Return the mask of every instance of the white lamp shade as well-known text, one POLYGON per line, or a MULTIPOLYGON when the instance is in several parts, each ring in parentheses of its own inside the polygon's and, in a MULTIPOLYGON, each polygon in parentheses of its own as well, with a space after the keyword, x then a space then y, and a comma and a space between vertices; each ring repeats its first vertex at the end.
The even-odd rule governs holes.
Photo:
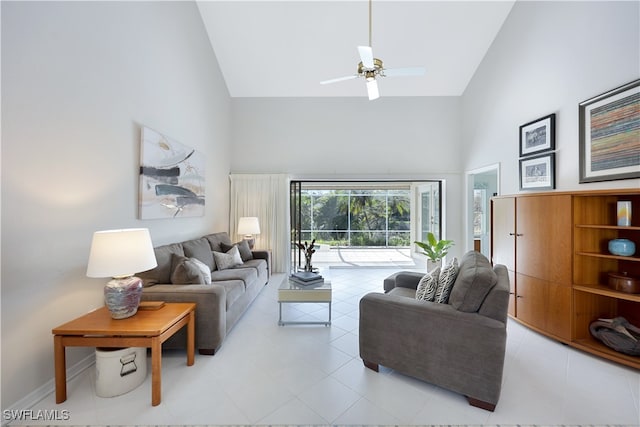
POLYGON ((237 233, 243 235, 251 235, 260 234, 260 229, 259 222, 257 217, 240 217, 238 223, 238 228, 237 233))
POLYGON ((99 231, 94 233, 90 251, 87 272, 87 277, 115 277, 126 276, 151 269, 157 266, 154 250, 148 229, 141 228, 139 229, 128 229, 99 231))

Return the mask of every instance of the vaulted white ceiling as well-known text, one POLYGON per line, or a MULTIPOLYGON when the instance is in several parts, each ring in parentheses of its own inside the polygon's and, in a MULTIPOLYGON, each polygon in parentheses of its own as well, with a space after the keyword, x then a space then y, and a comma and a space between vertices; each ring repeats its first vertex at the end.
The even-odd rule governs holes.
MULTIPOLYGON (((315 97, 366 96, 365 82, 361 78, 329 85, 320 85, 319 81, 355 74, 359 59, 357 45, 369 45, 369 2, 365 0, 300 1, 238 0, 228 1, 198 1, 200 12, 231 97, 315 97)), ((470 1, 372 0, 372 45, 375 58, 383 60, 385 68, 426 67, 426 75, 419 77, 384 77, 379 80, 380 96, 458 96, 462 94, 509 13, 515 1, 470 1)))

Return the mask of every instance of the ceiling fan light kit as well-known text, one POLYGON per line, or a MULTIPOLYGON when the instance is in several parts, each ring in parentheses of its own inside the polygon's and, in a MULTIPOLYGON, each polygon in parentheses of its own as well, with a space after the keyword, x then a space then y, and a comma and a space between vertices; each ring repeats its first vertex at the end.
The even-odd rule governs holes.
POLYGON ((369 0, 369 46, 358 46, 359 55, 361 60, 358 65, 357 74, 323 81, 319 84, 330 84, 353 79, 361 77, 365 78, 369 100, 374 100, 380 97, 377 82, 377 77, 396 76, 421 76, 425 74, 425 69, 422 67, 416 67, 393 69, 384 69, 382 59, 374 58, 371 44, 372 27, 371 0, 369 0))

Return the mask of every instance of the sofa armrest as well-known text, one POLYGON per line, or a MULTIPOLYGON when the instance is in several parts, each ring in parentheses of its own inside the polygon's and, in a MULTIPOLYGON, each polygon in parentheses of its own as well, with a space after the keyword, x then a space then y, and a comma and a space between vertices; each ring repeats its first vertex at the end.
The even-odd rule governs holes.
POLYGON ((267 264, 267 268, 268 274, 270 277, 272 273, 271 270, 271 256, 270 258, 271 251, 267 250, 252 250, 252 254, 255 260, 256 259, 264 259, 267 264))
POLYGON ((397 274, 395 281, 395 287, 401 287, 413 289, 417 289, 417 286, 420 280, 426 273, 412 272, 402 272, 397 274))
POLYGON ((195 318, 196 342, 196 348, 217 349, 226 335, 226 291, 223 286, 214 284, 206 285, 198 284, 180 285, 159 284, 144 288, 141 299, 147 301, 182 302, 196 302, 195 318))

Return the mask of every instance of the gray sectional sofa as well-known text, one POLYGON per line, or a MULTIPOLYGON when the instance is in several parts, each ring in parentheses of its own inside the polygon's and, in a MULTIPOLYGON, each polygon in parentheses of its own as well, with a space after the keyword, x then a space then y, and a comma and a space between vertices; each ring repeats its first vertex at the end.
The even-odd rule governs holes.
MULTIPOLYGON (((182 242, 160 246, 154 249, 158 266, 151 270, 136 275, 143 279, 142 301, 187 302, 196 302, 195 344, 200 353, 212 355, 219 349, 226 335, 237 322, 268 281, 270 263, 268 251, 249 250, 245 242, 237 243, 243 264, 235 266, 216 265, 216 256, 220 261, 222 253, 226 253, 233 245, 227 233, 221 232, 182 242), (204 283, 202 275, 193 273, 194 259, 210 268, 211 284, 204 283)), ((162 345, 166 348, 183 348, 187 345, 185 327, 162 345)))
POLYGON ((361 298, 359 331, 360 355, 367 367, 377 371, 379 364, 466 396, 471 405, 493 411, 499 399, 501 387, 506 344, 506 328, 510 286, 507 270, 504 265, 492 266, 481 253, 470 251, 461 258, 458 272, 447 303, 416 300, 416 288, 423 274, 403 272, 390 278, 385 285, 387 293, 370 293, 361 298))

